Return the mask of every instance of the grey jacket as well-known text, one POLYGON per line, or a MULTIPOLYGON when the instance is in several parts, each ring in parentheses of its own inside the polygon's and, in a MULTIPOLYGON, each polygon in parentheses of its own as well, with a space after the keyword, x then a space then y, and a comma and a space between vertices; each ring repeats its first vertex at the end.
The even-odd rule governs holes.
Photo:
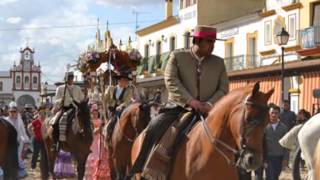
POLYGON ((265 130, 265 135, 264 140, 265 138, 264 145, 265 145, 264 152, 266 158, 269 156, 284 156, 284 160, 288 160, 288 150, 281 146, 279 142, 279 141, 288 131, 288 127, 282 123, 280 121, 275 130, 273 130, 273 128, 271 124, 268 124, 265 130))

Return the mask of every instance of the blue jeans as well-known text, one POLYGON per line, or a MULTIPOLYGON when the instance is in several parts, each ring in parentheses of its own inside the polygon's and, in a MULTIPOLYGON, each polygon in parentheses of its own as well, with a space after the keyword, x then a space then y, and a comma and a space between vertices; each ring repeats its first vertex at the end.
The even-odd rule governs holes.
POLYGON ((267 164, 266 173, 266 180, 278 180, 281 173, 282 169, 283 156, 268 156, 266 159, 267 164))

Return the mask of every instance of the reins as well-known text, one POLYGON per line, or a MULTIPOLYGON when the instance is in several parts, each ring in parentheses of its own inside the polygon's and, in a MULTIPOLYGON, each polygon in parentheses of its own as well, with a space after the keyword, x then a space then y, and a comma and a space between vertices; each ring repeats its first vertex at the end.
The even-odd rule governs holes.
MULTIPOLYGON (((237 167, 240 165, 240 161, 242 156, 243 156, 245 150, 248 149, 247 144, 246 146, 246 141, 245 137, 257 126, 262 122, 258 120, 255 120, 251 121, 247 124, 245 124, 246 109, 243 110, 241 125, 241 129, 240 146, 241 146, 239 150, 235 148, 232 147, 226 143, 217 138, 212 135, 209 128, 207 123, 202 115, 199 112, 199 116, 201 120, 201 123, 205 133, 209 140, 211 145, 224 157, 228 164, 237 167), (234 154, 236 158, 233 162, 227 155, 218 145, 220 145, 225 148, 229 151, 234 154)), ((268 109, 268 106, 263 105, 254 103, 255 102, 248 101, 248 95, 243 104, 246 106, 248 105, 264 110, 264 111, 268 109)))

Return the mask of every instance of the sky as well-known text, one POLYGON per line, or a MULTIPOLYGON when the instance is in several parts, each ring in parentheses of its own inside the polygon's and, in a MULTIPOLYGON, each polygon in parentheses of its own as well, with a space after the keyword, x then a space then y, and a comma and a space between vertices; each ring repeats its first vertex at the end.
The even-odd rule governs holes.
POLYGON ((133 12, 139 12, 138 21, 139 29, 163 20, 164 18, 164 0, 71 0, 0 0, 0 71, 7 71, 13 66, 14 62, 18 63, 20 59, 20 55, 19 50, 27 45, 35 50, 35 64, 40 63, 42 72, 42 81, 50 83, 61 80, 66 69, 66 64, 75 64, 79 54, 87 48, 87 46, 95 42, 95 36, 97 29, 97 19, 99 19, 99 26, 102 35, 106 28, 107 20, 112 37, 115 43, 119 43, 120 37, 125 44, 129 36, 135 38, 135 21, 136 17, 133 12))

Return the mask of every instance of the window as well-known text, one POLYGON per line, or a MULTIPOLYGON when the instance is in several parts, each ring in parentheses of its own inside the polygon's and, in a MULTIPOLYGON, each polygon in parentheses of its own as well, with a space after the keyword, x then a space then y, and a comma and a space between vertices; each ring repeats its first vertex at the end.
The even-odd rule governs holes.
POLYGON ((37 84, 38 82, 37 77, 35 75, 33 78, 33 84, 37 84))
POLYGON ((20 76, 17 76, 16 79, 16 84, 20 84, 21 82, 21 80, 20 76))
POLYGON ((170 51, 176 50, 175 49, 176 41, 175 37, 170 37, 170 51))
POLYGON ((184 48, 188 49, 189 47, 190 49, 190 32, 186 32, 184 36, 184 48))
POLYGON ((183 4, 184 0, 180 0, 180 9, 183 9, 183 4))
POLYGON ((156 45, 156 55, 160 55, 161 53, 161 41, 158 41, 156 45))
POLYGON ((290 15, 288 17, 288 32, 290 36, 289 38, 290 40, 294 40, 296 35, 295 36, 296 32, 296 15, 294 14, 290 15))
POLYGON ((144 57, 148 58, 149 56, 149 46, 150 45, 146 44, 144 50, 144 57))
POLYGON ((29 84, 29 77, 27 76, 25 76, 25 84, 29 84))
POLYGON ((313 11, 312 14, 312 25, 315 26, 320 26, 320 3, 318 2, 314 3, 311 5, 313 6, 312 11, 313 11))
POLYGON ((156 65, 159 66, 160 66, 161 62, 161 41, 157 41, 156 46, 156 65))
POLYGON ((264 26, 264 44, 267 45, 271 45, 272 41, 272 24, 270 19, 269 21, 265 21, 264 26))
POLYGON ((225 41, 225 62, 227 70, 232 70, 234 62, 232 61, 234 61, 233 58, 234 54, 233 56, 234 47, 233 46, 234 42, 234 38, 230 38, 232 39, 227 39, 229 40, 225 41))
POLYGON ((0 81, 0 91, 3 91, 3 83, 4 82, 0 81))
POLYGON ((225 57, 229 58, 233 57, 233 42, 227 42, 225 45, 225 51, 226 49, 225 56, 225 57))
POLYGON ((254 67, 256 66, 257 50, 257 32, 253 33, 248 33, 247 36, 247 54, 246 58, 247 67, 254 67))
POLYGON ((186 4, 185 7, 189 7, 191 4, 191 0, 185 0, 186 4))
POLYGON ((30 53, 31 52, 27 51, 25 53, 25 59, 28 60, 30 59, 30 53))

